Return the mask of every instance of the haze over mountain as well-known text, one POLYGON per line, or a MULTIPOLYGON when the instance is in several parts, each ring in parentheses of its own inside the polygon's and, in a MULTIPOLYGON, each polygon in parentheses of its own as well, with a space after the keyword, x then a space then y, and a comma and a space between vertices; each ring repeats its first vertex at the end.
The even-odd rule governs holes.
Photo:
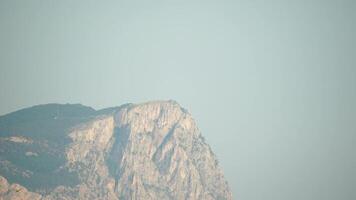
POLYGON ((221 170, 214 154, 204 139, 190 113, 174 101, 156 101, 136 105, 129 104, 97 111, 91 108, 78 104, 51 104, 35 106, 14 112, 0 117, 0 199, 114 199, 232 199, 232 194, 221 170))

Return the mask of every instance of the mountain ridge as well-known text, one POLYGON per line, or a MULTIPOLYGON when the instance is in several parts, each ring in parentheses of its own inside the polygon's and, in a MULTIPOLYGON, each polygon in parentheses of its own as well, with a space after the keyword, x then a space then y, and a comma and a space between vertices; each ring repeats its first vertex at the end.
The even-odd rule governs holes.
MULTIPOLYGON (((87 112, 90 116, 85 115, 85 120, 68 123, 68 127, 60 129, 61 133, 66 139, 59 145, 51 147, 51 136, 44 140, 29 137, 34 143, 21 143, 17 148, 24 148, 13 153, 10 149, 16 147, 7 139, 9 136, 16 137, 10 133, 4 135, 1 130, 5 130, 1 122, 5 118, 0 117, 0 142, 8 147, 8 151, 0 148, 0 174, 13 183, 17 180, 19 184, 25 183, 25 187, 30 187, 30 191, 41 195, 40 199, 232 199, 231 192, 219 166, 216 157, 209 146, 205 141, 190 113, 175 101, 152 101, 140 104, 125 104, 121 106, 87 112), (58 152, 50 155, 61 160, 50 168, 36 164, 41 163, 43 164, 47 157, 39 161, 32 160, 47 154, 40 149, 45 147, 45 141, 49 151, 58 152), (41 183, 33 184, 33 182, 40 181, 33 177, 42 174, 57 177, 76 177, 72 180, 66 179, 54 183, 49 187, 41 183), (18 162, 10 155, 18 155, 17 159, 24 159, 28 162, 18 162), (29 173, 28 178, 22 175, 27 169, 29 173), (11 166, 19 167, 18 171, 11 170, 11 166), (33 162, 35 167, 25 167, 33 162), (6 162, 10 167, 6 168, 6 162)), ((54 116, 50 121, 63 120, 74 115, 82 116, 80 112, 69 113, 60 111, 61 117, 54 116)), ((5 196, 11 192, 0 194, 5 196)))

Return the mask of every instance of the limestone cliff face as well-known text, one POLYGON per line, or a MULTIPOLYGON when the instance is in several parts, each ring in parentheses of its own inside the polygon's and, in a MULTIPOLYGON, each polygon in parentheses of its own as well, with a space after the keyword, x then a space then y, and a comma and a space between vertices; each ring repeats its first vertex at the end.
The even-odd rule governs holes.
MULTIPOLYGON (((210 148, 205 142, 198 129, 191 115, 174 101, 157 101, 136 105, 132 104, 106 110, 90 118, 85 122, 72 126, 65 134, 68 140, 64 146, 63 153, 64 161, 53 170, 76 176, 76 180, 68 184, 58 184, 51 188, 44 189, 40 187, 33 189, 39 193, 37 194, 23 190, 39 199, 110 199, 114 200, 123 199, 193 199, 232 199, 231 193, 216 159, 210 148)), ((0 199, 6 199, 11 194, 15 200, 14 194, 10 192, 6 179, 2 178, 0 182, 0 199)), ((16 136, 25 141, 32 141, 32 139, 22 136, 16 136)), ((30 151, 40 156, 40 152, 30 151)), ((3 138, 7 142, 12 142, 8 139, 3 138)), ((27 199, 21 197, 17 199, 27 199)))
POLYGON ((116 124, 118 131, 116 136, 119 140, 119 146, 114 144, 112 158, 115 162, 117 167, 114 176, 117 177, 116 192, 126 199, 231 199, 231 195, 221 172, 217 165, 216 159, 209 147, 204 141, 194 121, 189 113, 183 109, 175 102, 152 102, 122 109, 115 117, 116 124), (125 141, 123 146, 120 141, 125 141))

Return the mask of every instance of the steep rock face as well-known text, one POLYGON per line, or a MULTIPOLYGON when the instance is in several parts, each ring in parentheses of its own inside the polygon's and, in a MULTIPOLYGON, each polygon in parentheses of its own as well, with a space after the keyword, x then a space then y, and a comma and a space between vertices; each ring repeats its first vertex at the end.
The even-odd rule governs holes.
POLYGON ((231 194, 220 170, 217 165, 215 157, 209 147, 204 141, 197 128, 195 123, 190 114, 181 108, 177 103, 169 101, 170 102, 155 102, 124 108, 115 116, 118 129, 117 137, 126 139, 125 145, 114 146, 114 153, 112 157, 117 158, 116 163, 117 169, 114 175, 117 179, 116 190, 119 195, 127 199, 231 199, 231 194))
POLYGON ((71 172, 75 172, 78 176, 80 184, 75 187, 67 187, 59 186, 45 198, 50 199, 118 199, 114 192, 114 179, 109 176, 109 172, 105 160, 106 156, 110 150, 114 132, 114 120, 113 116, 101 116, 94 120, 74 128, 69 134, 72 141, 68 146, 66 150, 66 155, 67 161, 65 167, 71 172))
MULTIPOLYGON (((74 126, 65 134, 68 140, 63 149, 64 161, 53 171, 64 171, 75 176, 77 181, 71 181, 72 185, 61 183, 50 189, 42 190, 39 186, 36 190, 42 195, 31 193, 40 199, 129 199, 232 199, 231 194, 222 172, 218 166, 217 161, 209 146, 206 144, 190 114, 173 101, 158 101, 135 105, 131 104, 116 108, 99 111, 96 115, 91 112, 92 117, 88 117, 87 121, 74 126)), ((9 187, 7 182, 0 189, 0 199, 11 193, 1 191, 9 187)), ((27 145, 33 139, 17 136, 16 141, 20 141, 27 145)), ((26 153, 31 157, 35 157, 34 153, 26 153)), ((11 142, 8 136, 3 141, 11 142)), ((0 148, 0 162, 2 157, 0 148)))

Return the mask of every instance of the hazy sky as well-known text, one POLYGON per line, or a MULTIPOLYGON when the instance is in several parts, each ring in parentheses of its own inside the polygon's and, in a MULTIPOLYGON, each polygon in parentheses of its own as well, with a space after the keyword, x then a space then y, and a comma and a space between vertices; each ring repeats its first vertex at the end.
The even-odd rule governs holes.
POLYGON ((162 1, 24 0, 0 0, 0 115, 36 104, 55 102, 60 103, 81 103, 98 109, 130 102, 136 103, 159 99, 174 99, 191 112, 207 141, 217 155, 233 193, 234 199, 249 200, 347 200, 356 199, 356 1, 330 0, 267 1, 263 0, 229 1, 180 1, 166 0, 162 1))

